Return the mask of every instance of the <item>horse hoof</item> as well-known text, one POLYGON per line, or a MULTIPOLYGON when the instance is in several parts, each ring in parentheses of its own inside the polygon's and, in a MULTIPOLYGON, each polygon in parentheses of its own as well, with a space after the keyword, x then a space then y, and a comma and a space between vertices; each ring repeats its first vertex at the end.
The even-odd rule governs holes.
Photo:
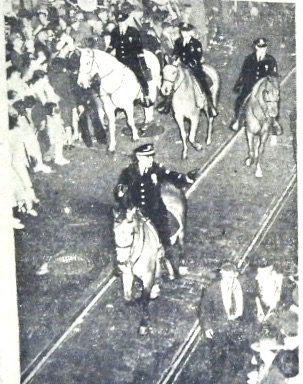
POLYGON ((182 156, 182 160, 187 160, 188 157, 186 153, 185 155, 183 152, 182 156))
POLYGON ((277 136, 271 136, 270 146, 276 146, 277 144, 277 136))
POLYGON ((151 299, 155 299, 159 297, 160 295, 160 288, 158 284, 156 284, 152 287, 151 291, 150 296, 151 299))
POLYGON ((249 167, 252 165, 252 159, 251 158, 247 158, 245 162, 246 166, 249 167))
POLYGON ((180 266, 178 270, 179 270, 179 271, 180 276, 183 276, 188 275, 189 271, 188 272, 188 267, 182 266, 180 266))
POLYGON ((262 170, 261 169, 257 169, 255 173, 255 177, 260 178, 264 177, 263 176, 262 170))
POLYGON ((131 299, 133 298, 129 299, 124 298, 125 302, 125 305, 128 306, 134 306, 136 304, 135 300, 131 299))
POLYGON ((134 142, 136 142, 140 140, 139 136, 135 136, 137 137, 133 137, 132 140, 134 142))
POLYGON ((211 143, 211 139, 209 139, 206 141, 206 145, 209 146, 211 143))
POLYGON ((114 154, 115 150, 115 148, 108 147, 107 152, 110 154, 114 154))
POLYGON ((147 336, 145 335, 149 334, 149 330, 148 326, 143 326, 142 324, 139 328, 138 333, 141 336, 147 336))
POLYGON ((197 151, 201 151, 203 147, 202 146, 200 143, 195 142, 191 142, 192 147, 197 151))

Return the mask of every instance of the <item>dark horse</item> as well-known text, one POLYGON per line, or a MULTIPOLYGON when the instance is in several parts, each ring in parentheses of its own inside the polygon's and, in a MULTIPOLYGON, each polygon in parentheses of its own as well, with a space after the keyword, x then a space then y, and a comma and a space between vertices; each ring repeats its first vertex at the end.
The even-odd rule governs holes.
MULTIPOLYGON (((165 258, 165 253, 163 245, 161 243, 157 232, 151 221, 144 217, 139 209, 125 205, 117 210, 113 209, 114 219, 114 224, 113 228, 114 232, 118 266, 122 273, 122 278, 124 294, 124 299, 128 302, 132 302, 132 289, 135 276, 142 282, 143 289, 141 299, 143 313, 138 334, 145 335, 149 328, 149 302, 151 298, 156 298, 160 293, 159 280, 161 276, 161 262, 163 261, 169 273, 169 278, 174 279, 174 269, 170 261, 165 258)), ((186 201, 184 193, 172 185, 167 183, 163 183, 161 190, 162 199, 166 206, 168 211, 171 212, 179 223, 179 228, 175 234, 171 237, 171 244, 178 242, 182 250, 182 254, 181 258, 184 258, 184 237, 186 214, 186 201)))
POLYGON ((255 176, 259 178, 263 176, 260 161, 262 155, 264 151, 265 144, 269 136, 270 129, 274 120, 278 116, 279 110, 279 101, 280 95, 278 77, 268 76, 267 77, 260 79, 254 86, 250 95, 248 95, 241 108, 239 116, 239 126, 241 127, 245 126, 249 151, 249 156, 246 160, 246 164, 249 168, 255 161, 256 165, 256 169, 255 176))

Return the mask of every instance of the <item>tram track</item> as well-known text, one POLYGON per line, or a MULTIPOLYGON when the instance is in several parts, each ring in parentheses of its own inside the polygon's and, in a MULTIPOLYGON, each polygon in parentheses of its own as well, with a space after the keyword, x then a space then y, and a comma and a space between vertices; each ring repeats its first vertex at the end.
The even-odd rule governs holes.
MULTIPOLYGON (((184 341, 175 354, 168 368, 164 371, 157 384, 171 384, 175 383, 193 352, 194 352, 200 342, 203 338, 201 331, 201 327, 198 318, 193 325, 184 341)), ((265 217, 261 226, 254 236, 239 260, 235 260, 239 268, 243 267, 243 263, 248 257, 260 244, 274 223, 276 219, 294 190, 296 183, 296 170, 294 166, 292 175, 289 179, 286 187, 281 194, 275 201, 275 203, 272 208, 265 217)), ((241 269, 243 273, 245 268, 241 269)))
MULTIPOLYGON (((61 334, 56 337, 41 351, 36 356, 23 371, 21 375, 21 384, 28 384, 43 367, 51 356, 58 350, 73 332, 85 319, 95 306, 105 295, 118 279, 111 271, 98 285, 98 289, 89 299, 88 303, 83 306, 74 316, 69 325, 61 334)), ((178 376, 193 352, 195 350, 201 339, 200 324, 196 321, 184 341, 179 348, 174 357, 170 365, 163 373, 158 383, 172 383, 178 376)), ((201 182, 216 165, 221 161, 241 135, 245 132, 241 129, 226 140, 200 169, 195 183, 187 190, 186 194, 187 200, 198 187, 201 182)), ((284 197, 277 199, 277 208, 274 204, 275 213, 271 210, 265 218, 264 227, 260 233, 260 231, 254 236, 254 244, 250 243, 251 249, 245 251, 242 255, 247 255, 239 260, 239 265, 243 263, 247 256, 256 245, 259 244, 261 237, 263 238, 269 229, 282 208, 281 207, 285 202, 293 190, 296 177, 296 171, 294 169, 284 197), (258 236, 257 241, 255 237, 258 236)), ((285 84, 297 68, 293 68, 285 77, 281 83, 281 87, 285 84)))

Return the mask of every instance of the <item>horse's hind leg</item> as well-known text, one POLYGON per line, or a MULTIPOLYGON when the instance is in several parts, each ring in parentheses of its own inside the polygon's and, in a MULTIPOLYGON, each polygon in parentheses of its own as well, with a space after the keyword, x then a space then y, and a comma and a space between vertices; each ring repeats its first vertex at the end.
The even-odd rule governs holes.
POLYGON ((131 103, 126 107, 124 108, 126 113, 127 121, 128 124, 132 130, 132 140, 134 141, 138 141, 139 139, 138 130, 135 124, 134 115, 134 107, 133 103, 131 103))
POLYGON ((198 142, 196 141, 196 137, 199 120, 199 110, 198 113, 192 115, 191 118, 191 124, 189 137, 189 141, 195 150, 199 151, 202 150, 202 145, 198 142))
POLYGON ((104 106, 104 110, 106 114, 108 120, 109 130, 109 134, 110 140, 108 150, 110 152, 114 152, 116 148, 116 129, 115 112, 115 108, 110 99, 106 98, 107 99, 103 99, 104 106))
POLYGON ((154 107, 152 106, 148 107, 149 108, 145 107, 144 109, 144 111, 145 119, 144 124, 147 125, 153 122, 154 116, 154 107))
POLYGON ((175 118, 177 123, 179 127, 180 132, 183 146, 182 159, 183 160, 187 159, 188 154, 187 156, 188 151, 187 146, 187 137, 185 129, 184 120, 184 116, 179 114, 175 114, 175 118))
POLYGON ((151 290, 150 297, 152 299, 156 299, 160 294, 160 288, 159 284, 161 276, 161 259, 164 255, 164 250, 161 258, 159 257, 157 257, 156 264, 155 274, 154 283, 151 290))
POLYGON ((208 130, 207 134, 206 145, 210 145, 212 140, 213 124, 213 122, 214 118, 212 117, 208 117, 208 130))
POLYGON ((255 157, 254 150, 254 134, 248 131, 247 127, 246 130, 246 132, 248 144, 249 152, 249 156, 246 160, 246 166, 248 166, 248 167, 252 165, 254 161, 254 155, 255 157))

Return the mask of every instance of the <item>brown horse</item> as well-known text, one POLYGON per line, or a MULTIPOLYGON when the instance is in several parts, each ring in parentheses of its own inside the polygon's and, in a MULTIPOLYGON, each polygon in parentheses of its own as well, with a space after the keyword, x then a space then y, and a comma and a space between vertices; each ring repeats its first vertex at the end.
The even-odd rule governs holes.
POLYGON ((259 178, 263 176, 260 161, 267 140, 269 136, 270 128, 279 112, 279 99, 280 95, 278 78, 276 77, 269 76, 259 80, 254 86, 251 93, 244 102, 239 115, 239 126, 241 127, 245 126, 249 152, 249 156, 246 160, 246 164, 249 168, 255 161, 256 165, 256 169, 255 176, 259 178))

